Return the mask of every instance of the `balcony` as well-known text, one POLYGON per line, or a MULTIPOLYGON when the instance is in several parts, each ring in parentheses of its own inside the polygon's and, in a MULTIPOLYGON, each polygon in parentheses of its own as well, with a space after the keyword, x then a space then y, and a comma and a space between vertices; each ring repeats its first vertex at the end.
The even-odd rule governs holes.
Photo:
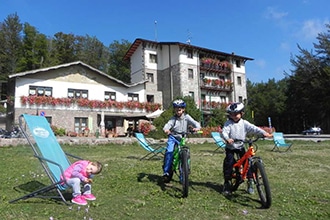
POLYGON ((202 71, 219 73, 226 74, 230 74, 231 72, 232 66, 229 62, 225 61, 219 61, 214 59, 208 58, 202 58, 200 64, 200 68, 202 71))
POLYGON ((77 98, 58 98, 43 96, 20 96, 20 103, 22 107, 34 108, 38 108, 42 107, 48 109, 71 110, 83 110, 81 109, 90 110, 102 110, 106 112, 153 112, 160 108, 161 104, 156 103, 131 101, 126 102, 116 101, 111 101, 91 100, 83 98, 75 99, 77 98))
POLYGON ((223 103, 219 102, 211 101, 202 100, 202 110, 209 110, 217 108, 220 108, 225 109, 227 107, 228 103, 223 103))
POLYGON ((222 80, 218 79, 213 80, 205 78, 204 79, 200 81, 200 88, 205 90, 218 91, 230 92, 233 91, 233 85, 231 81, 226 81, 226 82, 222 80))

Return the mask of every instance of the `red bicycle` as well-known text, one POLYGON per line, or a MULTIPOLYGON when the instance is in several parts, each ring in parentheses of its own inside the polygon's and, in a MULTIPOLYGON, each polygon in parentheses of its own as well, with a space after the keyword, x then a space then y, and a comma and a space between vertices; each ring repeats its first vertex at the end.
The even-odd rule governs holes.
POLYGON ((241 184, 247 179, 247 174, 250 168, 252 173, 253 181, 257 189, 261 203, 264 208, 269 208, 271 205, 271 190, 262 159, 256 156, 255 154, 257 150, 258 146, 254 143, 260 138, 258 137, 254 139, 242 140, 235 140, 236 143, 240 142, 248 145, 248 149, 241 159, 237 153, 235 157, 236 161, 233 167, 231 187, 232 192, 236 191, 241 184))

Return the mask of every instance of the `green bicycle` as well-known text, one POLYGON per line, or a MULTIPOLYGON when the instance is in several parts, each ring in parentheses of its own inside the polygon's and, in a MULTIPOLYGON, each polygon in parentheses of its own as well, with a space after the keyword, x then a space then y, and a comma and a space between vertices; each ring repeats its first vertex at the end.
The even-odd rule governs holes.
MULTIPOLYGON (((169 134, 169 138, 173 140, 175 143, 175 148, 173 154, 173 161, 172 168, 169 174, 169 179, 171 180, 175 172, 179 178, 180 182, 182 185, 182 193, 183 198, 184 198, 188 197, 189 187, 190 161, 191 163, 190 154, 190 150, 189 146, 186 145, 186 138, 188 134, 193 132, 182 132, 180 133, 176 133, 182 135, 181 141, 177 140, 173 134, 169 134)), ((197 133, 202 133, 202 131, 198 131, 197 133)))

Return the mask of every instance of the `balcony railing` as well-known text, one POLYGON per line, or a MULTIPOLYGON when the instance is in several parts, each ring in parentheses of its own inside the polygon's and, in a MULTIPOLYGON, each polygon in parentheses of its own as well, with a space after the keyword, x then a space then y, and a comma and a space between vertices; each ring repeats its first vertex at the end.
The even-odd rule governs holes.
POLYGON ((201 70, 210 71, 218 73, 228 74, 231 73, 231 69, 230 67, 217 64, 211 63, 201 63, 200 68, 201 70))
POLYGON ((214 83, 214 79, 213 81, 211 80, 207 82, 203 80, 201 80, 200 85, 201 89, 209 90, 224 91, 229 92, 233 90, 233 86, 231 82, 226 82, 222 84, 218 84, 218 85, 214 83))
POLYGON ((151 112, 155 111, 161 107, 161 104, 156 103, 131 101, 125 102, 113 101, 90 100, 82 98, 77 99, 73 98, 58 98, 43 96, 21 96, 20 101, 22 106, 31 107, 43 107, 51 109, 94 109, 101 109, 106 111, 127 112, 151 112))
POLYGON ((224 103, 220 102, 210 101, 202 100, 202 109, 204 110, 208 110, 217 108, 221 108, 225 109, 227 107, 228 103, 224 103))

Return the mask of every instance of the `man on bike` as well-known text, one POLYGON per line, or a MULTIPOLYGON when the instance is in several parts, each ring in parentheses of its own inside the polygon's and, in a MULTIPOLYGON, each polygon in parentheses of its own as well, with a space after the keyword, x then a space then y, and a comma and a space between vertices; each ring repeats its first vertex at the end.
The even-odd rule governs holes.
MULTIPOLYGON (((231 183, 233 166, 235 162, 234 155, 236 152, 241 158, 245 153, 244 143, 240 144, 234 143, 234 140, 244 140, 247 134, 261 135, 265 137, 272 137, 272 135, 251 123, 246 120, 242 119, 244 112, 244 104, 239 102, 233 103, 226 107, 226 111, 228 115, 228 119, 225 123, 222 130, 222 136, 226 143, 226 156, 223 163, 224 187, 223 191, 225 195, 231 195, 231 183)), ((247 175, 248 179, 248 183, 247 192, 251 194, 255 193, 254 192, 253 187, 252 173, 249 171, 247 175)))
MULTIPOLYGON (((193 119, 189 114, 185 114, 186 103, 182 100, 180 99, 176 99, 178 100, 174 100, 172 104, 175 112, 175 115, 170 118, 168 122, 164 125, 163 130, 167 135, 172 134, 179 140, 183 137, 178 133, 186 132, 189 130, 187 129, 191 127, 193 131, 198 131, 200 128, 200 123, 193 119)), ((169 183, 170 181, 170 173, 172 168, 173 158, 173 154, 175 143, 172 139, 168 138, 167 145, 164 159, 163 170, 163 179, 164 183, 169 183)))

